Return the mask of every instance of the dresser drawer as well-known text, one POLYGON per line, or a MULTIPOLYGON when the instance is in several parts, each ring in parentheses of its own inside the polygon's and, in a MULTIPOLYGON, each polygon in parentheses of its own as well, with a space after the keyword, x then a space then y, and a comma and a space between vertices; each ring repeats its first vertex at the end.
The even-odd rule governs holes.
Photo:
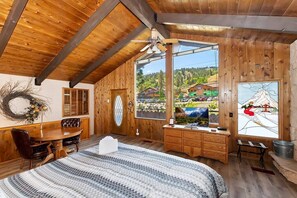
POLYGON ((166 136, 164 138, 164 142, 167 143, 171 143, 180 144, 181 146, 182 140, 182 139, 178 137, 166 136))
POLYGON ((201 149, 201 140, 196 141, 198 140, 184 139, 183 140, 183 145, 185 146, 200 147, 201 149))
POLYGON ((164 134, 165 136, 180 137, 181 139, 182 135, 182 131, 175 130, 171 130, 165 129, 164 134))
POLYGON ((225 163, 226 161, 226 153, 218 152, 207 150, 203 150, 203 156, 208 158, 215 159, 221 161, 225 163))
POLYGON ((220 143, 225 144, 226 142, 225 136, 224 135, 220 135, 210 134, 205 133, 203 134, 204 138, 203 137, 204 142, 209 142, 220 143))
POLYGON ((182 146, 179 144, 169 143, 165 143, 164 146, 164 150, 166 151, 170 151, 168 150, 173 151, 182 152, 182 146))
POLYGON ((192 147, 188 146, 183 146, 183 152, 192 157, 202 156, 200 155, 202 155, 202 151, 201 148, 192 147))
POLYGON ((203 147, 204 149, 209 150, 222 152, 226 152, 226 144, 215 143, 209 142, 204 142, 203 147))
POLYGON ((195 132, 183 131, 183 138, 186 138, 196 140, 201 140, 201 133, 197 132, 195 132))

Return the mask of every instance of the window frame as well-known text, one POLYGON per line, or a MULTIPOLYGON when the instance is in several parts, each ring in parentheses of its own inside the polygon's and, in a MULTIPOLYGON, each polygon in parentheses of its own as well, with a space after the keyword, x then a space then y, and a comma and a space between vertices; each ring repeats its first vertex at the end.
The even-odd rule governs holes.
POLYGON ((236 93, 237 95, 236 100, 236 104, 238 104, 238 84, 241 83, 247 83, 264 82, 262 83, 269 82, 277 82, 278 84, 278 113, 279 111, 278 118, 278 136, 277 138, 271 137, 258 136, 241 134, 238 133, 238 115, 237 108, 234 116, 234 117, 237 121, 236 125, 235 126, 235 138, 249 138, 261 140, 282 140, 284 137, 283 131, 284 133, 283 122, 283 116, 284 106, 279 103, 281 103, 283 104, 284 93, 283 92, 283 80, 278 78, 277 79, 273 79, 257 81, 236 81, 236 93))
POLYGON ((89 89, 71 88, 62 87, 62 117, 67 117, 80 116, 89 115, 90 113, 90 104, 89 89), (69 107, 70 105, 69 114, 65 113, 65 91, 69 91, 69 107), (74 90, 75 92, 76 98, 76 102, 75 106, 76 110, 75 109, 75 114, 72 114, 72 105, 73 107, 72 100, 72 94, 74 90), (82 99, 83 100, 79 101, 79 96, 78 92, 81 91, 82 91, 82 99), (87 104, 86 113, 83 113, 84 111, 84 102, 88 103, 87 104), (86 101, 83 101, 84 93, 88 94, 87 95, 87 97, 86 101), (79 107, 80 105, 82 108, 82 112, 80 115, 78 108, 80 108, 79 107))
MULTIPOLYGON (((142 56, 135 61, 134 62, 134 91, 135 89, 134 96, 134 117, 137 119, 149 120, 164 121, 166 120, 167 108, 166 110, 167 102, 167 98, 165 93, 165 96, 166 100, 165 105, 165 117, 164 119, 160 118, 141 117, 138 117, 137 114, 137 91, 136 93, 137 87, 137 61, 140 60, 141 60, 142 56)), ((167 74, 166 67, 166 54, 164 55, 165 65, 165 70, 164 75, 165 73, 165 80, 166 78, 166 72, 167 74)), ((165 82, 165 92, 166 94, 166 89, 167 79, 165 82)), ((162 57, 160 60, 163 59, 162 57)), ((163 55, 162 56, 163 58, 163 55)))
MULTIPOLYGON (((218 82, 217 80, 218 86, 218 91, 219 93, 217 97, 218 98, 217 102, 218 108, 218 115, 219 115, 217 123, 211 122, 208 123, 209 127, 218 127, 220 124, 220 103, 220 90, 219 81, 220 63, 219 59, 220 57, 220 47, 218 43, 208 43, 196 41, 187 40, 187 42, 192 43, 198 43, 209 44, 210 46, 205 47, 210 49, 204 51, 213 50, 217 50, 217 55, 216 63, 217 61, 218 78, 218 82)), ((172 111, 174 115, 175 109, 176 98, 174 96, 175 91, 174 86, 174 58, 177 57, 187 55, 186 53, 185 55, 185 51, 180 51, 182 52, 177 52, 173 53, 172 58, 172 63, 173 77, 172 75, 173 82, 172 86, 173 86, 172 94, 173 98, 173 107, 172 111), (177 54, 178 56, 174 55, 177 54)), ((201 52, 201 49, 199 48, 191 50, 185 50, 188 51, 192 51, 192 54, 201 52)), ((203 85, 199 85, 195 84, 197 85, 193 87, 192 88, 196 87, 198 90, 202 90, 203 89, 203 85)))

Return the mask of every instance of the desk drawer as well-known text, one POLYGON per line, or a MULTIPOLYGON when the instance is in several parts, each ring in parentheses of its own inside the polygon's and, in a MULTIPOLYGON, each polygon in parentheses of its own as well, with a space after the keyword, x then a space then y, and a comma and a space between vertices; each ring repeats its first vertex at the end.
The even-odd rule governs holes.
POLYGON ((220 143, 225 144, 226 142, 225 136, 223 135, 210 134, 204 133, 204 139, 203 137, 204 142, 209 142, 220 143))
POLYGON ((181 137, 180 138, 182 137, 182 132, 177 130, 173 130, 165 129, 164 134, 164 136, 181 137))

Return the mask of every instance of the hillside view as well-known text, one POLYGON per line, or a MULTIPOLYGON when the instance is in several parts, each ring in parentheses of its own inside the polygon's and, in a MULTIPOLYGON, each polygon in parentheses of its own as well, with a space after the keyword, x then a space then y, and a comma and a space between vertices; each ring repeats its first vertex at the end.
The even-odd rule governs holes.
MULTIPOLYGON (((218 67, 203 67, 201 68, 186 68, 178 69, 174 70, 174 85, 175 95, 179 95, 183 90, 187 90, 191 86, 198 84, 203 84, 207 83, 211 81, 213 82, 218 79, 216 79, 218 72, 218 67)), ((137 69, 137 92, 140 93, 150 88, 158 88, 159 92, 159 99, 164 99, 165 95, 165 83, 166 79, 165 72, 161 70, 158 72, 153 73, 144 75, 142 68, 137 69)))

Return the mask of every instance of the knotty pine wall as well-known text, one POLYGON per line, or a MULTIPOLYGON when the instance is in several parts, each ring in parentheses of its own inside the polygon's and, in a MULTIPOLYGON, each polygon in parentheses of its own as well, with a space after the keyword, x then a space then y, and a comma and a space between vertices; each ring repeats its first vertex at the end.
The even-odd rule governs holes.
MULTIPOLYGON (((237 136, 237 83, 242 82, 257 81, 280 80, 280 105, 281 127, 281 139, 289 140, 290 114, 289 104, 290 102, 290 78, 289 80, 290 54, 289 45, 280 43, 264 42, 252 40, 212 37, 172 33, 171 37, 176 38, 204 42, 219 43, 219 78, 220 100, 220 126, 228 127, 231 132, 229 150, 233 152, 236 148, 235 140, 237 136), (233 113, 234 117, 229 117, 229 112, 233 113)), ((96 134, 106 134, 110 133, 111 121, 111 103, 106 102, 110 97, 110 89, 121 89, 126 88, 128 93, 128 101, 134 101, 134 62, 138 55, 131 59, 95 84, 95 130, 96 134)), ((136 129, 138 128, 140 132, 140 137, 155 140, 163 141, 163 135, 162 126, 168 122, 164 121, 139 119, 134 118, 134 111, 128 114, 128 135, 135 136, 136 129)), ((248 138, 252 140, 264 142, 268 147, 272 148, 272 139, 248 138)))
MULTIPOLYGON (((112 119, 111 114, 111 101, 110 101, 112 89, 127 89, 127 101, 133 101, 133 105, 134 103, 134 62, 139 56, 137 55, 125 63, 96 83, 94 92, 95 98, 95 133, 99 135, 106 134, 110 133, 111 129, 111 123, 112 119)), ((140 133, 140 137, 148 139, 159 140, 163 139, 162 125, 166 124, 166 121, 143 119, 134 119, 134 112, 128 112, 128 116, 127 133, 130 136, 135 136, 137 127, 140 133)))

